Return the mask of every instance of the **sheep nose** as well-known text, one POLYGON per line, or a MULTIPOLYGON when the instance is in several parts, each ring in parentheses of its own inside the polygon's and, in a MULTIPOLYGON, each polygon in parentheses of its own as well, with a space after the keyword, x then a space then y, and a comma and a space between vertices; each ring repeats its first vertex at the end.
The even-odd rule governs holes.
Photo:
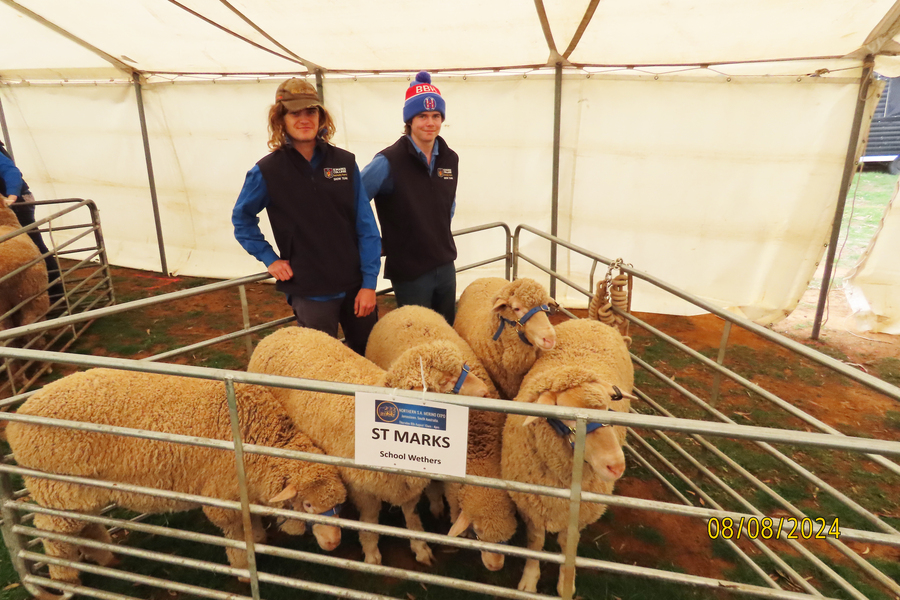
POLYGON ((542 340, 542 345, 543 349, 549 350, 553 348, 555 345, 556 340, 555 337, 543 337, 542 340))
POLYGON ((623 475, 625 468, 625 463, 623 462, 607 465, 607 470, 617 479, 623 475))

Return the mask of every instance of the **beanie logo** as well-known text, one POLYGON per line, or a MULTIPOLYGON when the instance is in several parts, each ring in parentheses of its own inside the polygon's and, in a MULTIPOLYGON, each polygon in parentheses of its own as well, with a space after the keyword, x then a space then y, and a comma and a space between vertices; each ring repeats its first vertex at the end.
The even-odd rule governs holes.
POLYGON ((426 109, 430 111, 435 109, 436 105, 436 102, 434 98, 430 97, 426 97, 424 100, 424 105, 426 109))
POLYGON ((419 85, 414 86, 414 94, 416 95, 424 93, 435 93, 440 94, 439 90, 435 87, 427 84, 419 85))

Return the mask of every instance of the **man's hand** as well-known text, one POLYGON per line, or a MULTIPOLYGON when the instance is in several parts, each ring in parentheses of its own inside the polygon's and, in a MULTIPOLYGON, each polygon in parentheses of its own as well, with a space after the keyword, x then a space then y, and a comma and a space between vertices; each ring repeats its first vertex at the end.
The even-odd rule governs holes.
POLYGON ((288 261, 282 259, 278 259, 272 263, 267 267, 267 271, 279 281, 285 281, 290 280, 293 276, 293 271, 288 261))
POLYGON ((376 295, 374 289, 361 288, 355 299, 354 309, 356 317, 364 317, 369 315, 375 309, 376 303, 376 295))
POLYGON ((16 195, 11 195, 3 197, 3 199, 4 203, 8 206, 12 205, 17 199, 19 197, 16 195))

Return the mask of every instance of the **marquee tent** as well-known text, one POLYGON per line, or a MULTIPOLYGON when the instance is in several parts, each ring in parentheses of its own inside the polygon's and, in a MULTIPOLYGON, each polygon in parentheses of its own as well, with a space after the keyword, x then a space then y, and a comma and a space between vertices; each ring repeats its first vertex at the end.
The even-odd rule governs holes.
MULTIPOLYGON (((900 2, 889 0, 612 0, 456 1, 448 3, 256 0, 0 0, 0 85, 4 134, 37 197, 87 197, 97 201, 112 264, 192 275, 230 278, 263 270, 233 239, 229 215, 245 173, 266 151, 265 115, 279 81, 297 74, 317 82, 337 122, 336 144, 354 152, 361 167, 399 136, 404 89, 417 70, 430 70, 448 104, 443 135, 461 157, 455 229, 495 221, 527 224, 611 258, 618 257, 700 297, 764 323, 780 319, 797 305, 828 245, 834 248, 833 224, 862 145, 879 89, 871 74, 899 75, 900 2), (141 113, 146 117, 147 145, 143 142, 141 113)), ((867 262, 853 281, 881 328, 900 325, 900 274, 895 252, 867 262)), ((891 210, 871 252, 898 246, 897 210, 891 210)), ((684 311, 637 287, 634 309, 664 312, 684 311)), ((559 271, 584 282, 589 262, 561 252, 559 271)), ((460 263, 484 256, 482 242, 461 243, 460 263)), ((523 238, 523 250, 547 256, 547 242, 523 238)))

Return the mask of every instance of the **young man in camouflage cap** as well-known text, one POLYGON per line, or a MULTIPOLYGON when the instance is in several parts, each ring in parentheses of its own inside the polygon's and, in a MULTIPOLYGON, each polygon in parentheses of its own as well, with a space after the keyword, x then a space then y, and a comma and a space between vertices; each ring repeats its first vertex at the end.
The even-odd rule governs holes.
POLYGON ((354 155, 329 143, 335 131, 334 121, 319 99, 314 87, 304 80, 293 78, 282 83, 276 93, 276 101, 269 109, 270 154, 260 160, 248 173, 232 214, 235 236, 247 252, 265 264, 269 273, 277 279, 277 288, 286 294, 299 325, 323 331, 337 337, 339 322, 350 348, 362 355, 370 332, 376 321, 375 288, 380 265, 381 243, 373 213, 364 191, 354 155), (258 225, 258 215, 263 209, 267 211, 279 253, 266 241, 258 225))

